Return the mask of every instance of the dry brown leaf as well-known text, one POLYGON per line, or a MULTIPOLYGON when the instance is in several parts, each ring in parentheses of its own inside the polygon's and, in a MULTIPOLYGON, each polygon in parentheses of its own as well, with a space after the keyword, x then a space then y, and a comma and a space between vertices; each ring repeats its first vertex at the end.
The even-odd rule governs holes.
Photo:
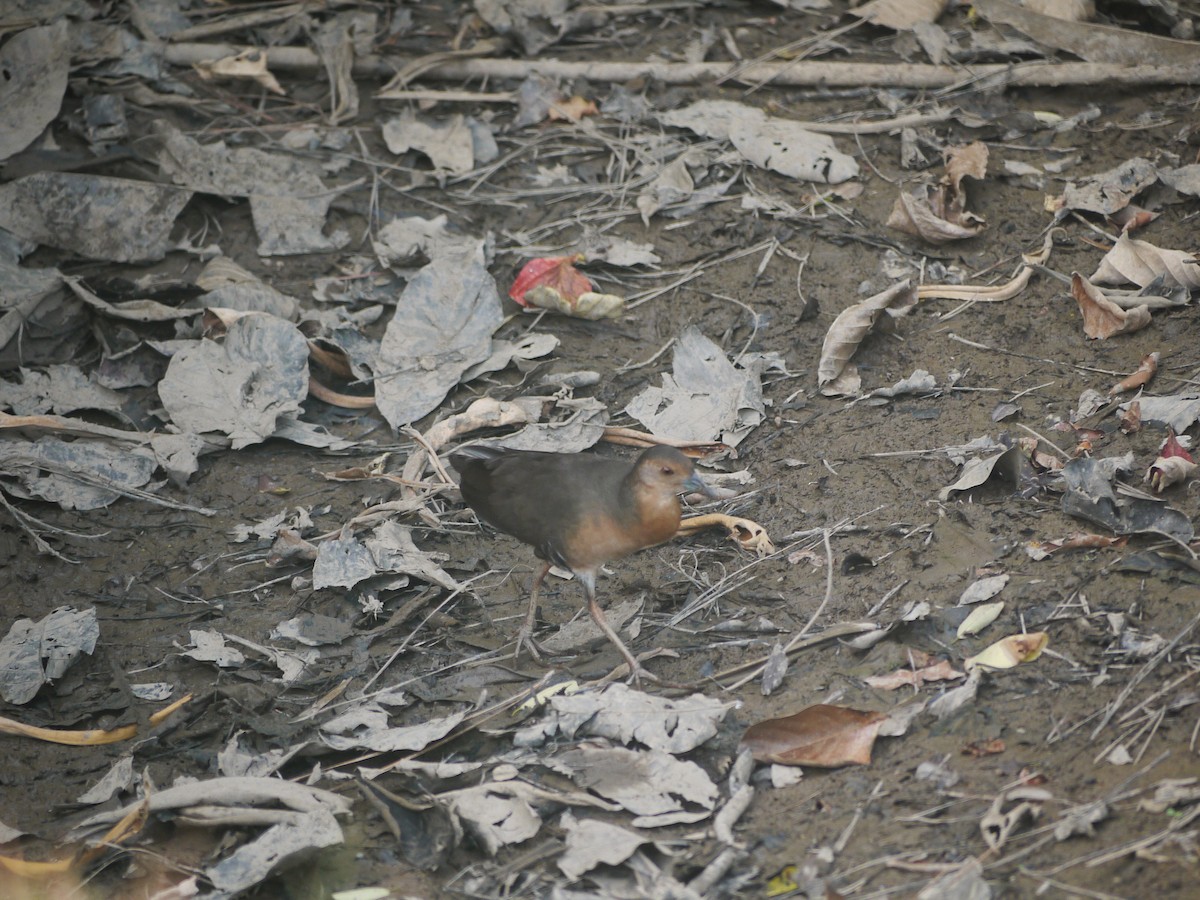
POLYGON ((902 193, 898 196, 887 222, 888 226, 936 244, 971 238, 979 234, 985 226, 984 220, 970 213, 960 213, 957 221, 952 221, 938 214, 937 209, 945 209, 948 205, 940 195, 943 187, 932 189, 923 185, 915 188, 912 193, 902 193))
POLYGON ((964 746, 960 752, 964 755, 968 755, 977 758, 1000 754, 1006 751, 1006 744, 1002 739, 996 738, 988 741, 973 741, 964 746))
POLYGON ((1108 394, 1112 396, 1127 391, 1142 387, 1152 379, 1157 370, 1160 356, 1159 352, 1153 352, 1144 356, 1136 371, 1110 388, 1108 394))
POLYGON ((920 24, 929 24, 935 22, 945 9, 946 0, 870 0, 870 2, 851 10, 850 14, 857 16, 875 25, 898 31, 908 31, 920 24))
POLYGON ((1026 552, 1032 559, 1040 560, 1061 549, 1095 549, 1111 547, 1120 549, 1125 546, 1128 541, 1128 536, 1115 537, 1106 535, 1087 533, 1075 533, 1062 540, 1054 541, 1037 541, 1029 542, 1026 546, 1026 552))
POLYGON ((886 714, 823 704, 817 704, 793 715, 757 723, 747 729, 741 740, 741 747, 750 750, 756 761, 789 765, 805 765, 830 768, 853 764, 866 765, 870 763, 872 748, 881 724, 887 719, 886 714))
POLYGON ((986 224, 983 218, 965 210, 966 197, 961 184, 964 177, 983 179, 986 175, 988 152, 986 145, 979 141, 969 144, 946 148, 945 172, 939 184, 933 189, 921 185, 899 196, 888 219, 887 225, 935 243, 941 243, 973 237, 982 231, 986 224))
POLYGON ((1140 401, 1135 400, 1130 403, 1128 408, 1122 415, 1119 421, 1119 427, 1122 432, 1126 434, 1132 434, 1138 432, 1141 427, 1141 406, 1140 401))
POLYGON ((907 686, 919 687, 928 682, 959 679, 965 677, 964 673, 955 670, 948 660, 942 660, 918 669, 900 669, 886 675, 878 676, 870 676, 863 679, 868 686, 883 690, 892 690, 907 686))
POLYGON ((576 123, 586 116, 594 116, 600 113, 594 100, 588 100, 579 95, 574 95, 569 99, 551 103, 547 116, 548 121, 568 121, 576 123))
POLYGON ((1160 214, 1143 208, 1134 204, 1130 204, 1124 208, 1113 213, 1109 218, 1116 225, 1125 233, 1130 233, 1147 225, 1156 219, 1160 214))
POLYGON ((1083 317, 1085 334, 1091 339, 1104 339, 1117 334, 1132 333, 1148 325, 1152 318, 1147 306, 1139 306, 1126 311, 1110 300, 1097 288, 1079 273, 1072 273, 1072 293, 1078 304, 1083 317))
POLYGON ((961 180, 967 176, 980 180, 985 179, 989 156, 988 146, 979 140, 969 144, 950 147, 945 150, 946 170, 944 180, 957 192, 961 191, 961 180))
POLYGON ((1102 260, 1091 279, 1094 283, 1116 285, 1132 283, 1144 288, 1162 275, 1167 286, 1179 285, 1194 291, 1200 289, 1200 256, 1180 250, 1163 249, 1144 241, 1131 238, 1124 232, 1102 260))
POLYGON ((911 310, 917 302, 916 291, 907 280, 842 311, 830 326, 823 343, 817 374, 819 384, 823 386, 831 382, 839 376, 863 340, 886 313, 892 319, 901 317, 911 310))
POLYGON ((268 69, 268 52, 258 48, 249 48, 239 54, 210 62, 198 62, 193 65, 202 79, 209 80, 216 78, 237 78, 253 80, 269 91, 279 95, 285 95, 285 91, 268 69))

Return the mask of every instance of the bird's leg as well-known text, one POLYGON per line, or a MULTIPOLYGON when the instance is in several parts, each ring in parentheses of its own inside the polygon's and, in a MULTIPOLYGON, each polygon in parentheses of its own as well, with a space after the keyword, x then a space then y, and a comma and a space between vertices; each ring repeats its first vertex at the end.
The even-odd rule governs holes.
POLYGON ((589 576, 584 573, 575 572, 584 587, 589 612, 596 623, 625 659, 630 671, 629 681, 640 687, 642 678, 652 682, 659 682, 658 678, 642 666, 608 622, 596 598, 595 592, 594 573, 589 576))
POLYGON ((532 582, 529 605, 525 619, 518 633, 514 657, 518 655, 523 647, 528 649, 531 656, 537 663, 542 663, 544 651, 532 636, 536 617, 538 596, 541 585, 545 577, 551 569, 551 564, 547 562, 532 582))

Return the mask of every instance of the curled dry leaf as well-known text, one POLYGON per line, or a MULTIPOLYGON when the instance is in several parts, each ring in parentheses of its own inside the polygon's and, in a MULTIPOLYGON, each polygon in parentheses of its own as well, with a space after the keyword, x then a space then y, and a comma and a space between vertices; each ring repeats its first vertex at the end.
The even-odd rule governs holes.
POLYGON ((921 237, 933 243, 943 243, 977 236, 986 226, 984 219, 966 210, 966 198, 961 183, 966 175, 980 180, 985 177, 988 158, 987 146, 979 141, 966 145, 948 148, 946 152, 946 171, 939 184, 932 189, 924 185, 916 187, 911 193, 902 193, 897 199, 887 223, 890 227, 921 237))
POLYGON ((1002 739, 996 738, 986 741, 976 741, 970 742, 963 747, 961 751, 962 754, 978 758, 1000 754, 1006 751, 1006 744, 1002 739))
POLYGON ((577 94, 568 99, 551 102, 547 116, 548 121, 567 121, 576 123, 586 116, 595 116, 599 114, 599 110, 594 100, 589 100, 577 94))
POLYGON ((1196 470, 1197 466, 1188 452, 1179 442, 1173 430, 1168 429, 1168 437, 1160 451, 1159 456, 1146 472, 1144 481, 1150 483, 1152 491, 1161 492, 1170 486, 1186 479, 1196 470))
POLYGON ((1161 277, 1167 286, 1179 285, 1193 291, 1200 289, 1200 258, 1196 254, 1178 250, 1164 249, 1144 241, 1131 238, 1124 232, 1103 259, 1091 279, 1094 283, 1112 285, 1132 283, 1144 288, 1161 277))
POLYGON ((1064 539, 1056 541, 1029 541, 1025 546, 1026 553, 1032 560, 1043 560, 1053 553, 1063 549, 1089 549, 1113 546, 1121 547, 1128 541, 1127 536, 1113 537, 1096 534, 1076 533, 1064 539))
POLYGON ((885 314, 892 319, 898 318, 908 313, 917 303, 917 293, 906 280, 888 289, 842 311, 830 327, 825 337, 818 366, 818 383, 824 387, 839 376, 863 340, 885 314))
POLYGON ((253 80, 266 89, 278 95, 287 93, 268 69, 268 56, 266 51, 258 48, 250 48, 236 55, 209 62, 193 63, 198 75, 205 80, 212 80, 216 78, 240 78, 253 80))
POLYGON ((991 645, 979 654, 964 660, 964 666, 968 672, 980 667, 988 669, 1005 669, 1012 668, 1019 664, 1037 659, 1048 644, 1049 636, 1046 632, 1036 632, 1009 636, 991 645))
POLYGON ((894 690, 901 687, 910 686, 918 688, 927 682, 953 680, 965 677, 964 673, 955 670, 948 660, 942 660, 918 669, 900 669, 886 675, 878 676, 870 676, 863 679, 868 686, 883 690, 894 690))
POLYGON ((1141 306, 1128 310, 1123 309, 1109 299, 1089 281, 1078 273, 1072 273, 1072 293, 1078 304, 1084 320, 1085 335, 1093 339, 1104 339, 1117 334, 1130 333, 1141 329, 1150 323, 1151 315, 1147 306, 1141 306))
POLYGON ((1140 401, 1134 400, 1122 414, 1119 421, 1119 429, 1126 434, 1133 434, 1139 431, 1141 427, 1141 406, 1140 401))
POLYGON ((1137 370, 1111 387, 1108 392, 1110 396, 1143 387, 1152 379, 1157 370, 1160 354, 1156 351, 1144 356, 1137 370))
POLYGON ((759 722, 749 727, 742 737, 741 747, 750 751, 756 761, 789 765, 805 765, 830 768, 853 764, 866 765, 870 763, 872 748, 881 725, 887 718, 886 714, 818 703, 790 716, 759 722))

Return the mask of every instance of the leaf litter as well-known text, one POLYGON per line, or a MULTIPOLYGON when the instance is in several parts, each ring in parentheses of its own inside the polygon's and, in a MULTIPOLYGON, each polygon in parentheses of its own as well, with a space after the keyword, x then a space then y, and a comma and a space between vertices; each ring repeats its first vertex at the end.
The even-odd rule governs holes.
MULTIPOLYGON (((411 894, 490 893, 516 879, 529 895, 717 896, 767 889, 770 869, 853 892, 856 871, 936 897, 998 877, 1096 888, 1127 857, 1188 858, 1176 837, 1196 813, 1195 795, 1177 794, 1178 820, 1131 798, 1152 792, 1146 750, 1186 746, 1195 622, 1173 614, 1195 561, 1190 450, 1198 415, 1193 391, 1195 159, 1160 72, 1123 67, 1195 50, 1177 10, 1155 11, 1163 37, 1137 32, 1138 18, 1059 25, 996 0, 977 13, 1016 32, 976 28, 959 9, 871 4, 842 26, 813 4, 789 4, 765 30, 748 10, 705 8, 683 62, 607 63, 588 77, 552 56, 572 34, 584 55, 619 35, 692 28, 668 10, 484 3, 455 39, 420 8, 308 14, 303 28, 290 9, 189 22, 185 12, 139 23, 168 41, 153 45, 117 24, 54 15, 0 45, 12 78, 0 91, 0 273, 0 564, 15 572, 5 665, 6 739, 116 746, 138 735, 137 723, 83 731, 35 726, 145 719, 155 738, 88 767, 100 780, 33 778, 39 798, 8 814, 1 865, 21 879, 137 878, 96 861, 135 840, 152 846, 179 892, 229 897, 315 869, 353 840, 356 886, 391 878, 396 852, 413 867, 411 894), (482 438, 506 446, 576 452, 604 443, 687 445, 713 482, 735 465, 751 472, 671 544, 617 574, 610 619, 652 664, 687 684, 646 694, 611 682, 611 662, 548 589, 536 625, 566 621, 547 641, 575 692, 547 697, 528 660, 507 658, 511 555, 462 516, 443 457, 457 442, 482 438), (792 815, 781 840, 772 804, 818 779, 848 787, 838 770, 800 776, 737 751, 768 731, 760 756, 794 765, 869 764, 880 783, 867 797, 822 791, 823 816, 792 815), (866 852, 896 802, 912 811, 921 790, 973 813, 929 827, 933 863, 866 852), (1054 87, 1020 95, 1007 87, 1044 77, 1134 81, 1159 104, 1104 112, 1122 128, 1097 145, 1098 110, 1054 87), (918 788, 905 774, 949 757, 940 718, 1004 762, 972 773, 974 799, 954 794, 950 766, 918 788), (566 317, 521 311, 502 296, 529 260, 588 265, 586 290, 558 277, 533 290, 566 317), (69 598, 91 624, 81 650, 44 654, 21 635, 69 598), (854 96, 831 96, 842 63, 808 55, 824 39, 850 54, 893 53, 885 91, 860 69, 854 96), (995 728, 1043 729, 1042 776, 1016 771, 995 728), (1059 853, 1029 825, 1049 802, 1064 805, 1053 840, 1101 842, 1102 855, 1059 853), (102 846, 38 869, 39 834, 84 841, 106 828, 102 846), (887 190, 941 153, 947 170, 933 188, 887 190), (922 58, 977 68, 933 95, 922 58), (1073 760, 1108 726, 1089 785, 1071 779, 1073 760), (213 851, 189 860, 173 829, 202 823, 213 851), (48 821, 38 812, 81 796, 110 810, 48 821), (918 238, 887 228, 883 197, 898 195, 918 238), (390 837, 347 837, 348 817, 386 824, 390 837), (1048 53, 1065 47, 1090 63, 1010 64, 1048 53), (270 51, 207 41, 249 41, 252 28, 271 28, 270 51), (1140 834, 1125 843, 1095 825, 1109 817, 1140 834), (1129 791, 1110 772, 1132 763, 1145 783, 1129 791), (819 710, 816 735, 792 724, 794 709, 819 710), (490 34, 508 34, 537 60, 503 50, 490 34), (67 77, 96 90, 66 96, 67 77), (362 118, 366 90, 382 114, 362 118)), ((77 770, 49 751, 20 765, 77 770)))

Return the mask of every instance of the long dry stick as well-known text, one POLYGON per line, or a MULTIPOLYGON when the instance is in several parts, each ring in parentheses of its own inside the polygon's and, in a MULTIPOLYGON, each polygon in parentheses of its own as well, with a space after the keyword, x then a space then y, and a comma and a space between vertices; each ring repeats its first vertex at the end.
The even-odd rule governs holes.
MULTIPOLYGON (((754 84, 766 81, 783 86, 940 88, 961 84, 965 78, 976 80, 996 78, 1011 86, 1093 85, 1108 82, 1142 85, 1200 84, 1200 65, 1164 66, 1123 66, 1095 63, 1032 63, 1014 66, 993 64, 964 67, 862 63, 808 62, 800 64, 763 63, 739 70, 735 77, 742 83, 754 84)), ((422 77, 451 80, 493 78, 523 79, 535 73, 565 80, 580 78, 609 83, 644 78, 672 84, 710 83, 731 75, 731 63, 587 62, 571 62, 552 59, 485 59, 444 60, 430 66, 422 77)), ((213 61, 254 49, 267 53, 270 67, 316 72, 324 69, 317 53, 302 47, 259 48, 221 43, 180 43, 166 46, 165 57, 170 64, 184 66, 213 61)), ((359 76, 389 77, 399 70, 422 64, 422 59, 366 55, 354 60, 353 73, 359 76)))

